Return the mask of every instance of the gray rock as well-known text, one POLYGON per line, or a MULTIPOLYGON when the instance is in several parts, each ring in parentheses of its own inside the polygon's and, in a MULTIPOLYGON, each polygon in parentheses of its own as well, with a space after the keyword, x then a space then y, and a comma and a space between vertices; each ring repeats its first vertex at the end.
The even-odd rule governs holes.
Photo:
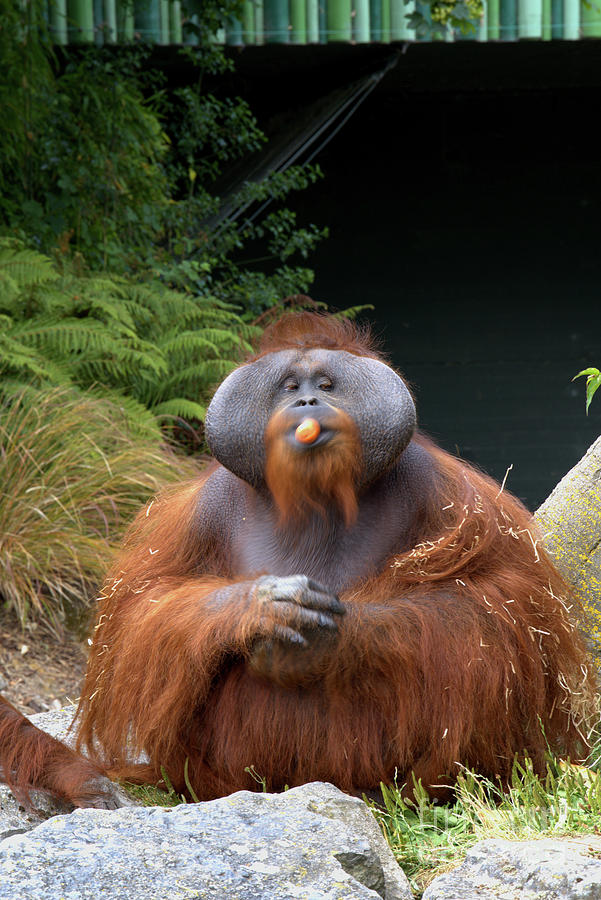
POLYGON ((0 841, 16 833, 28 832, 52 815, 63 814, 71 811, 71 808, 58 803, 38 792, 32 792, 31 799, 35 810, 28 810, 23 807, 10 791, 6 785, 0 783, 0 841))
POLYGON ((331 785, 313 783, 279 794, 240 793, 207 803, 182 805, 172 809, 80 810, 48 820, 29 833, 12 836, 0 842, 0 899, 9 900, 26 897, 41 900, 96 900, 101 897, 129 900, 201 900, 251 900, 258 899, 341 900, 345 898, 411 900, 410 887, 387 845, 371 812, 361 800, 345 795, 331 785))
POLYGON ((526 841, 488 840, 478 843, 469 851, 463 864, 454 870, 435 879, 423 894, 423 900, 473 900, 479 898, 494 900, 601 900, 601 860, 586 854, 592 852, 599 853, 600 843, 597 837, 586 837, 582 841, 547 839, 526 841))
POLYGON ((585 455, 563 478, 535 514, 547 550, 554 559, 564 578, 574 589, 579 600, 601 611, 601 436, 589 449, 585 455))
POLYGON ((61 741, 73 746, 75 739, 75 731, 69 731, 76 711, 76 706, 69 706, 58 710, 53 710, 29 716, 30 721, 42 730, 61 741))

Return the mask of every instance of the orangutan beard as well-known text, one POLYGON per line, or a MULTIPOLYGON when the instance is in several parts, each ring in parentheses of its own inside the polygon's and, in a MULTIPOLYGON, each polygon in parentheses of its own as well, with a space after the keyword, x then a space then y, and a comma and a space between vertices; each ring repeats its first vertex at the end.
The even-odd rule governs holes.
POLYGON ((314 511, 326 517, 332 508, 338 511, 348 529, 356 520, 358 511, 357 486, 361 468, 362 453, 356 425, 348 415, 340 410, 335 410, 335 434, 325 445, 298 449, 289 444, 285 437, 284 418, 281 413, 276 413, 269 422, 265 434, 267 457, 265 473, 266 482, 278 510, 280 524, 302 523, 314 511))

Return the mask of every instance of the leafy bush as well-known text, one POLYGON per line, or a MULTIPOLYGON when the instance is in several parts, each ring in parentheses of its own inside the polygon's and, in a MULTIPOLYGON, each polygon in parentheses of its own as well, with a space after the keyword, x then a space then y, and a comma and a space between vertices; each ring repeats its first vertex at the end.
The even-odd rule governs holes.
POLYGON ((0 186, 3 196, 0 223, 10 235, 24 235, 34 247, 50 254, 57 246, 63 254, 81 253, 92 268, 117 272, 173 270, 173 260, 189 262, 186 285, 193 294, 239 303, 256 315, 289 293, 306 293, 313 277, 311 270, 290 260, 293 255, 304 260, 326 229, 298 227, 292 212, 279 208, 255 223, 245 213, 273 200, 280 206, 290 191, 302 189, 321 176, 317 167, 293 167, 219 195, 215 182, 226 166, 255 152, 266 140, 247 104, 239 97, 219 98, 204 89, 206 73, 215 76, 232 67, 222 48, 214 43, 214 32, 241 4, 235 0, 206 0, 187 27, 195 32, 198 46, 182 50, 193 83, 170 91, 161 71, 149 65, 150 48, 139 46, 120 47, 118 54, 107 48, 68 49, 61 52, 61 66, 55 66, 40 1, 0 0, 0 18, 8 23, 7 30, 0 29, 0 49, 6 49, 5 80, 0 92, 9 112, 9 127, 0 131, 0 186), (261 242, 259 261, 250 259, 249 246, 261 242))
POLYGON ((143 503, 163 484, 194 476, 195 470, 190 462, 175 455, 162 446, 159 428, 152 421, 136 431, 131 429, 121 407, 100 396, 67 388, 44 390, 29 388, 11 396, 3 395, 0 402, 0 523, 0 597, 6 606, 15 611, 23 625, 29 617, 42 618, 59 630, 65 620, 77 620, 92 598, 109 564, 124 528, 143 503))
POLYGON ((122 269, 124 260, 130 268, 152 259, 152 243, 160 238, 165 210, 169 202, 168 180, 162 164, 168 151, 168 141, 152 101, 144 98, 139 80, 128 76, 141 52, 131 51, 122 62, 90 53, 69 63, 48 96, 46 122, 35 138, 34 149, 38 171, 35 193, 22 209, 24 229, 36 235, 40 246, 51 247, 62 241, 84 252, 92 267, 122 269))
POLYGON ((229 304, 209 295, 197 296, 168 288, 163 282, 115 275, 62 273, 48 257, 7 240, 0 242, 0 378, 18 388, 33 380, 38 385, 77 385, 85 389, 98 384, 120 396, 134 422, 145 423, 148 409, 157 418, 178 417, 188 420, 204 420, 205 400, 211 387, 232 369, 256 329, 246 324, 229 304))

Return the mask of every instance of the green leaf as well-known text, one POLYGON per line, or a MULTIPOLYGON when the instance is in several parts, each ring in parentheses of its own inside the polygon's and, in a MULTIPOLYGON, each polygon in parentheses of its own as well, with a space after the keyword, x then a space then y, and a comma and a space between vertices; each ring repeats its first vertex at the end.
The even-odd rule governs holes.
POLYGON ((597 375, 591 375, 587 378, 586 391, 587 400, 586 403, 586 413, 588 414, 589 407, 592 399, 595 393, 601 384, 601 372, 597 372, 597 375))
POLYGON ((599 369, 591 367, 584 369, 577 374, 573 377, 572 381, 582 376, 594 376, 599 374, 599 369))

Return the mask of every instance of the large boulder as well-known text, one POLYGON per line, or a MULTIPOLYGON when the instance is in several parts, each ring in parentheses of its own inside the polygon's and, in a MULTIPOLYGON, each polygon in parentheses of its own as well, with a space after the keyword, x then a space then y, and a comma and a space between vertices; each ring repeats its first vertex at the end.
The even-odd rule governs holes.
POLYGON ((423 900, 473 900, 477 898, 490 898, 496 900, 601 900, 601 860, 597 858, 601 848, 601 842, 597 836, 584 837, 580 840, 556 840, 548 839, 521 841, 487 840, 478 843, 469 851, 464 862, 459 867, 435 879, 423 894, 423 900))
POLYGON ((585 455, 565 476, 535 514, 544 544, 566 581, 573 589, 576 597, 586 610, 589 620, 588 629, 596 655, 601 655, 601 436, 589 449, 585 455))
POLYGON ((128 900, 172 900, 196 897, 211 900, 233 897, 241 900, 302 898, 306 900, 369 900, 412 900, 409 884, 390 851, 370 810, 360 799, 345 795, 330 784, 314 783, 279 794, 240 792, 212 802, 180 805, 174 808, 127 808, 116 810, 77 810, 69 815, 57 815, 25 834, 14 834, 0 842, 0 899, 7 900, 29 897, 39 900, 95 900, 99 897, 128 900))

